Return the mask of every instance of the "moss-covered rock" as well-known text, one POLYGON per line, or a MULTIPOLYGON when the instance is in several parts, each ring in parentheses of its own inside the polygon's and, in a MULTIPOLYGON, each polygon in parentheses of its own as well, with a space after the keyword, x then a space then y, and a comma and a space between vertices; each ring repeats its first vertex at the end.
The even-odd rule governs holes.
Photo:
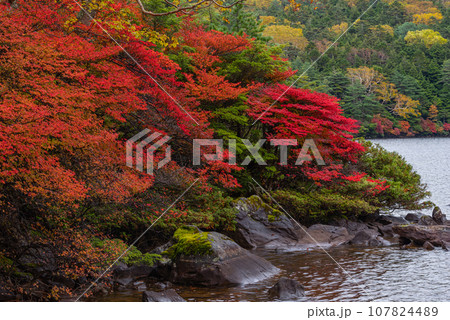
POLYGON ((123 262, 127 264, 129 266, 142 265, 149 266, 153 266, 161 259, 161 255, 152 253, 143 253, 136 248, 137 247, 132 246, 131 248, 123 258, 123 262))
POLYGON ((204 232, 200 231, 197 227, 191 226, 185 226, 176 230, 173 236, 174 244, 163 253, 173 260, 182 255, 187 256, 204 256, 208 255, 212 253, 212 247, 211 240, 208 239, 208 232, 204 232))
POLYGON ((268 204, 260 197, 256 195, 253 195, 247 198, 241 198, 236 201, 235 204, 239 209, 250 212, 254 212, 259 210, 262 209, 268 213, 269 213, 275 217, 279 217, 282 213, 282 212, 272 207, 268 204))
POLYGON ((191 285, 211 286, 237 284, 253 283, 269 277, 278 272, 278 269, 262 258, 252 254, 238 245, 231 239, 225 235, 215 232, 203 232, 195 227, 184 227, 178 229, 162 254, 171 259, 166 262, 161 261, 157 270, 158 275, 174 283, 181 283, 191 285))

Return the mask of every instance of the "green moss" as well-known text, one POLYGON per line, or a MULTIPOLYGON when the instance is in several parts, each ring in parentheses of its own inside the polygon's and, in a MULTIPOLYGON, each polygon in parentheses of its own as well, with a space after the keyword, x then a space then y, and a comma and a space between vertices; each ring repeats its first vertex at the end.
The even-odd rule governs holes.
POLYGON ((268 221, 271 222, 275 222, 277 217, 273 215, 268 215, 267 218, 268 216, 268 221))
POLYGON ((239 204, 239 205, 244 207, 245 210, 250 211, 256 211, 260 209, 264 209, 266 212, 270 213, 276 217, 282 216, 282 212, 279 210, 275 209, 263 201, 265 200, 261 199, 262 198, 256 195, 253 195, 247 198, 241 198, 235 201, 235 204, 239 204))
POLYGON ((246 199, 247 203, 255 210, 261 209, 261 208, 269 212, 273 211, 274 209, 264 202, 259 196, 255 195, 253 195, 246 199))
POLYGON ((163 253, 169 256, 172 260, 182 255, 189 256, 198 255, 202 256, 212 254, 212 246, 211 242, 208 238, 208 233, 199 231, 196 227, 189 226, 185 226, 176 230, 173 237, 176 243, 163 253))
POLYGON ((161 259, 161 255, 157 254, 145 253, 144 254, 135 247, 133 245, 131 248, 123 258, 123 262, 127 264, 128 266, 137 265, 144 265, 153 266, 155 263, 161 259))
MULTIPOLYGON (((157 254, 143 253, 134 246, 133 245, 124 256, 122 259, 123 262, 130 266, 135 265, 144 265, 153 266, 157 261, 161 259, 161 256, 157 254)), ((127 248, 129 246, 120 239, 106 239, 92 238, 91 243, 93 247, 112 254, 115 255, 115 252, 124 252, 127 248)))

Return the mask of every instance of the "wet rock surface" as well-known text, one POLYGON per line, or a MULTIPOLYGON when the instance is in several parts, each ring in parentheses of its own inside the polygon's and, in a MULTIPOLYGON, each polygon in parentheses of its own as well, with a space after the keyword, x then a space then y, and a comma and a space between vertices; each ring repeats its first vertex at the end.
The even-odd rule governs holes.
MULTIPOLYGON (((188 284, 206 286, 235 285, 253 283, 272 276, 280 271, 276 267, 266 260, 253 254, 241 247, 227 236, 216 232, 206 232, 207 240, 210 244, 210 251, 206 254, 182 254, 173 258, 165 264, 167 279, 174 283, 188 284)), ((199 229, 197 232, 202 233, 199 229)))
POLYGON ((412 242, 417 245, 423 246, 424 242, 428 242, 434 246, 444 247, 446 243, 450 242, 450 227, 448 226, 430 225, 432 226, 416 225, 399 225, 393 227, 394 232, 396 232, 401 238, 406 239, 412 242))
POLYGON ((432 218, 436 223, 436 224, 440 225, 444 225, 446 223, 447 219, 446 220, 446 215, 443 214, 441 209, 439 207, 435 207, 432 214, 432 218))
POLYGON ((409 221, 407 222, 412 222, 417 223, 419 221, 420 217, 418 214, 413 213, 409 213, 405 216, 405 220, 409 221))
POLYGON ((300 226, 280 211, 277 211, 267 205, 257 196, 253 196, 247 199, 242 198, 238 201, 237 206, 238 212, 236 216, 236 231, 229 235, 239 244, 246 249, 261 248, 283 248, 295 246, 299 240, 304 236, 300 226))
POLYGON ((353 237, 348 231, 345 227, 332 226, 330 225, 317 224, 313 225, 307 229, 307 234, 301 239, 300 243, 303 245, 310 245, 314 246, 319 245, 322 247, 332 247, 337 246, 348 243, 353 237))
POLYGON ((398 237, 392 230, 392 225, 409 223, 403 217, 380 215, 368 222, 341 220, 333 222, 332 225, 316 224, 307 228, 294 221, 284 214, 268 206, 258 196, 253 196, 247 199, 242 198, 237 202, 236 231, 229 234, 236 242, 245 248, 261 248, 283 250, 299 250, 318 247, 327 248, 348 244, 363 246, 369 246, 390 245, 398 243, 398 237))
POLYGON ((144 302, 185 302, 186 300, 181 297, 174 289, 170 289, 160 292, 150 291, 146 291, 143 293, 142 300, 144 302))
POLYGON ((279 279, 279 280, 273 287, 268 290, 268 294, 270 299, 288 300, 297 300, 305 295, 304 287, 297 281, 284 277, 279 279))

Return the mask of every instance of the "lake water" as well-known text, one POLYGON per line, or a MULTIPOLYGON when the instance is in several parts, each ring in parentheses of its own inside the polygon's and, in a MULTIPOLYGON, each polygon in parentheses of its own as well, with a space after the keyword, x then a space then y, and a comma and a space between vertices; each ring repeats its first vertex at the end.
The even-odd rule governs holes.
MULTIPOLYGON (((341 247, 329 251, 330 255, 342 266, 345 272, 326 254, 320 251, 306 252, 279 252, 264 250, 255 251, 255 253, 265 258, 281 269, 280 275, 255 284, 236 287, 207 288, 180 286, 172 286, 183 297, 189 301, 267 301, 267 290, 276 283, 279 277, 284 276, 297 280, 305 286, 306 295, 301 301, 450 301, 450 253, 438 248, 433 251, 426 251, 422 249, 401 250, 397 247, 367 248, 341 247)), ((407 139, 377 140, 382 146, 391 151, 396 151, 405 157, 415 168, 433 193, 431 200, 449 214, 450 194, 450 139, 437 138, 435 139, 407 139)), ((137 290, 128 290, 97 299, 101 301, 140 301, 143 293, 137 290)), ((154 284, 149 284, 149 290, 155 289, 159 291, 154 284)))
POLYGON ((432 193, 431 201, 440 206, 444 213, 450 214, 450 138, 415 138, 411 139, 395 139, 373 140, 372 141, 379 144, 386 149, 390 151, 395 151, 402 155, 415 169, 421 176, 423 181, 428 185, 428 188, 432 193))

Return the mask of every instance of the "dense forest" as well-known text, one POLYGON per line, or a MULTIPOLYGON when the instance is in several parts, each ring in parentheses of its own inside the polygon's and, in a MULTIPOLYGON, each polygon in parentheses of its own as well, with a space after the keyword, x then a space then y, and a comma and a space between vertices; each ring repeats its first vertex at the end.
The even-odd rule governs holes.
MULTIPOLYGON (((236 199, 258 194, 275 209, 279 203, 304 225, 343 217, 347 220, 402 208, 420 209, 431 205, 423 201, 428 194, 418 175, 403 158, 366 141, 361 137, 448 134, 450 130, 450 63, 448 59, 449 11, 443 2, 417 1, 378 1, 355 25, 351 25, 371 4, 367 1, 332 0, 307 2, 255 0, 233 2, 189 1, 168 5, 164 0, 131 1, 127 0, 1 0, 0 5, 0 294, 26 300, 57 300, 77 297, 120 256, 127 264, 142 263, 152 264, 161 257, 149 251, 167 241, 179 226, 190 225, 226 233, 233 231, 236 199), (172 161, 151 176, 126 166, 125 142, 145 128, 171 137, 172 161), (225 139, 224 159, 194 165, 191 152, 194 139, 225 139), (266 142, 258 151, 266 164, 246 163, 249 142, 253 145, 260 139, 296 139, 299 143, 289 149, 289 165, 279 165, 279 147, 266 142), (293 166, 305 139, 313 139, 325 162, 324 166, 309 158, 302 166, 293 166), (231 139, 238 141, 232 149, 226 142, 231 139), (121 254, 131 244, 135 245, 122 258, 121 254)), ((163 159, 167 145, 156 154, 156 159, 163 159)), ((98 284, 109 284, 108 272, 98 284)))
POLYGON ((448 135, 450 130, 450 96, 449 25, 448 1, 424 1, 414 0, 396 1, 380 0, 359 18, 370 5, 367 1, 339 0, 312 2, 300 2, 293 10, 288 0, 260 1, 250 1, 247 10, 257 16, 264 29, 262 35, 283 46, 283 52, 299 75, 305 74, 294 86, 327 93, 339 98, 346 115, 359 121, 361 125, 359 135, 366 137, 380 137, 448 135))

